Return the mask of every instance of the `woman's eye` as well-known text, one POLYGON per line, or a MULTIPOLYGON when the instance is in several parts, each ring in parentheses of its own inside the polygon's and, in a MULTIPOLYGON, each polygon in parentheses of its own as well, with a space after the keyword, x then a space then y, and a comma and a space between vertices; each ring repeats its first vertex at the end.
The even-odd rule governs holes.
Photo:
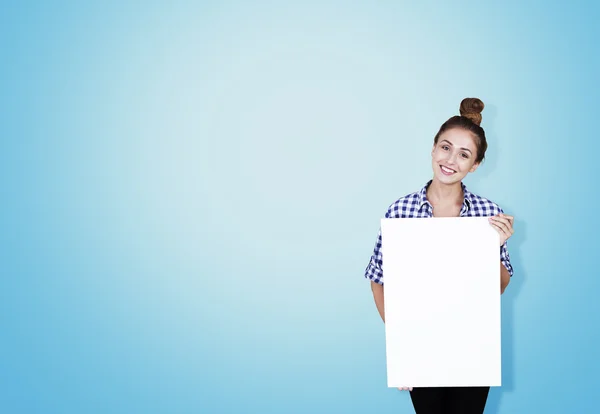
POLYGON ((463 158, 467 159, 468 157, 468 155, 464 153, 461 154, 463 158))
POLYGON ((445 145, 443 146, 442 147, 443 150, 448 150, 449 148, 449 147, 445 145))

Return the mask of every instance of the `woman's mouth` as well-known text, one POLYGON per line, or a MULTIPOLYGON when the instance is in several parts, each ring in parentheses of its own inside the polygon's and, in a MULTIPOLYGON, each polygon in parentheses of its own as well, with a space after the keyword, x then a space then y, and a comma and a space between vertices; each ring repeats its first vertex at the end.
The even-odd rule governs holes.
POLYGON ((440 166, 441 168, 442 173, 447 176, 449 176, 455 173, 456 173, 456 171, 451 169, 444 166, 440 166))

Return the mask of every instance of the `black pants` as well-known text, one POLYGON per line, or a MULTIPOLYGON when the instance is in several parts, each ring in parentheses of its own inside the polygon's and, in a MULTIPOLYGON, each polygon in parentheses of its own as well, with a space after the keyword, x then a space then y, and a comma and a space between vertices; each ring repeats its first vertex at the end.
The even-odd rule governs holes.
POLYGON ((411 398, 416 414, 483 414, 489 391, 489 387, 433 387, 429 388, 414 388, 410 393, 411 398))

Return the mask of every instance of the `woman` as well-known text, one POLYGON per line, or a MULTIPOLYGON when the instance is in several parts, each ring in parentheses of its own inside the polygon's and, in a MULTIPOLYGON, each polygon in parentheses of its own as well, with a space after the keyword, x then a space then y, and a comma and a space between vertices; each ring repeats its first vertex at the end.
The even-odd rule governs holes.
MULTIPOLYGON (((419 191, 407 195, 395 201, 387 210, 384 218, 470 217, 489 217, 489 223, 499 232, 501 278, 500 283, 500 294, 504 292, 513 274, 506 243, 513 233, 513 217, 505 214, 501 208, 493 202, 470 192, 462 182, 468 173, 474 173, 484 158, 487 144, 484 130, 480 126, 484 105, 482 101, 476 98, 466 98, 460 104, 460 116, 453 116, 443 124, 434 139, 432 158, 433 178, 419 191)), ((455 413, 468 414, 483 413, 490 387, 458 387, 422 388, 402 387, 401 390, 409 390, 414 408, 417 414, 438 414, 455 413)), ((371 286, 378 312, 385 323, 381 243, 381 229, 370 261, 365 271, 365 277, 371 281, 371 286)))

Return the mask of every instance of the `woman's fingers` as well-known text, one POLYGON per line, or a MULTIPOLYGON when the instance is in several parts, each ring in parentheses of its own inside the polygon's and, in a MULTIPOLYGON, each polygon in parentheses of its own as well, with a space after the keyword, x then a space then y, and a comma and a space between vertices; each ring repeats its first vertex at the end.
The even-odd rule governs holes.
POLYGON ((500 245, 503 245, 514 233, 513 225, 514 217, 501 213, 500 215, 494 216, 489 217, 489 223, 497 230, 500 235, 500 245))
POLYGON ((496 224, 498 226, 508 235, 509 235, 515 232, 514 231, 512 227, 512 223, 508 218, 502 217, 494 216, 489 218, 490 223, 496 224))
POLYGON ((514 221, 514 217, 512 216, 506 215, 501 213, 500 215, 494 217, 497 219, 501 221, 507 225, 511 230, 512 232, 512 229, 514 221))
POLYGON ((510 225, 505 222, 498 220, 493 220, 492 222, 497 226, 506 234, 510 234, 510 225))
POLYGON ((496 230, 499 234, 500 238, 500 246, 501 246, 509 239, 512 234, 506 227, 499 224, 491 220, 489 221, 491 226, 492 225, 496 230))
POLYGON ((504 232, 503 228, 498 224, 495 222, 490 220, 490 223, 500 234, 502 236, 504 232))
POLYGON ((501 236, 506 237, 510 236, 510 234, 511 234, 509 230, 506 226, 499 223, 493 222, 491 222, 491 225, 495 227, 500 234, 501 236))

